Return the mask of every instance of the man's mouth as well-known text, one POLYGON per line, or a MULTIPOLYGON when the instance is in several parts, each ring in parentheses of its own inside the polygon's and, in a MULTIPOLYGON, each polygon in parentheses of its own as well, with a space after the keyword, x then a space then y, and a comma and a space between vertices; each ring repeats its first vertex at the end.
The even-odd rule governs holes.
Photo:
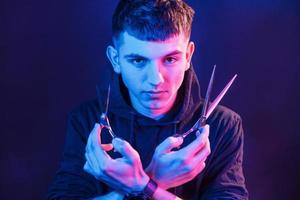
POLYGON ((163 90, 159 91, 147 91, 147 93, 153 94, 157 94, 165 92, 166 91, 161 91, 163 90))
POLYGON ((150 91, 146 91, 145 94, 147 95, 151 98, 158 98, 165 94, 167 91, 161 90, 152 90, 150 91))

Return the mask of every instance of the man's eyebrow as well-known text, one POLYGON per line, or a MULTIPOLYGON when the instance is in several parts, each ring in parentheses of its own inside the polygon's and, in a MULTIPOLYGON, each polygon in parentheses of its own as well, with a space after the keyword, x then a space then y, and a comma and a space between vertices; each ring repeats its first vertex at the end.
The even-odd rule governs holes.
POLYGON ((172 56, 180 54, 182 54, 184 53, 178 50, 174 50, 176 51, 173 51, 164 56, 165 57, 172 56))
POLYGON ((127 59, 134 58, 147 58, 143 56, 138 54, 132 53, 130 54, 126 55, 123 57, 127 59))
MULTIPOLYGON (((132 54, 124 55, 125 60, 126 59, 137 58, 141 58, 146 59, 148 58, 139 54, 134 53, 130 53, 132 54)), ((176 51, 173 51, 167 54, 162 56, 163 57, 167 57, 169 56, 180 55, 184 53, 178 50, 174 50, 176 51)))

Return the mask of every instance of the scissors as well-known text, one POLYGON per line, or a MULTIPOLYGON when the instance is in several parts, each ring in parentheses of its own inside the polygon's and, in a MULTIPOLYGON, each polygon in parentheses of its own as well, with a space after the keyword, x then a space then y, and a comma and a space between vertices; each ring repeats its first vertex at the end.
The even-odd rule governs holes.
MULTIPOLYGON (((215 74, 216 65, 215 64, 210 78, 210 79, 203 106, 201 116, 197 122, 193 125, 191 129, 190 128, 187 132, 180 134, 177 133, 173 136, 178 137, 182 137, 184 138, 194 131, 200 130, 201 127, 205 126, 206 122, 207 119, 214 110, 226 93, 236 78, 237 74, 234 75, 232 79, 231 79, 220 93, 212 103, 208 106, 210 98, 212 88, 215 74)), ((107 95, 105 108, 105 112, 102 113, 100 117, 100 133, 104 127, 106 129, 112 138, 113 139, 117 137, 115 133, 113 131, 109 122, 108 116, 107 115, 109 102, 110 92, 110 86, 109 84, 107 95)), ((102 105, 100 101, 100 96, 98 86, 97 89, 97 93, 100 107, 102 105)))
POLYGON ((188 131, 181 134, 177 134, 173 135, 176 137, 180 137, 184 138, 194 131, 196 131, 200 130, 200 128, 206 125, 206 121, 207 119, 214 110, 226 93, 236 78, 237 76, 237 74, 234 75, 232 79, 231 79, 220 93, 212 103, 208 106, 211 94, 215 73, 216 66, 215 64, 210 78, 210 79, 203 106, 200 118, 197 121, 192 127, 192 128, 188 130, 188 131))
MULTIPOLYGON (((116 138, 116 136, 112 129, 107 115, 108 111, 109 102, 110 94, 110 86, 109 84, 108 88, 105 107, 105 112, 102 112, 100 118, 100 131, 101 133, 103 128, 104 130, 104 128, 108 130, 108 132, 112 138, 112 139, 116 138)), ((98 87, 96 87, 97 90, 98 102, 100 106, 102 105, 100 101, 100 95, 98 87)))

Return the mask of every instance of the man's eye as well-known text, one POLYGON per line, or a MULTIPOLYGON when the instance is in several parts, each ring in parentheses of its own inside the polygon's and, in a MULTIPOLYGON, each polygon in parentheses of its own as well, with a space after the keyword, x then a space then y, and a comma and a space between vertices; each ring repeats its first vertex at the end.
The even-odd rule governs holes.
POLYGON ((145 63, 145 59, 141 58, 134 58, 136 59, 131 59, 130 62, 135 65, 143 65, 145 63))
POLYGON ((168 57, 165 59, 165 63, 168 64, 172 64, 176 62, 178 60, 176 58, 172 57, 168 57))

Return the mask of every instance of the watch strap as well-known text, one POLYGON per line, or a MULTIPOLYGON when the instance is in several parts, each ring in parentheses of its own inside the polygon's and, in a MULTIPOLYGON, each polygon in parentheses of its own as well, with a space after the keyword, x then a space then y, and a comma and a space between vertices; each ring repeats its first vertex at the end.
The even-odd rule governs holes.
POLYGON ((150 178, 143 191, 143 193, 146 197, 151 198, 152 198, 158 186, 158 184, 150 178))

